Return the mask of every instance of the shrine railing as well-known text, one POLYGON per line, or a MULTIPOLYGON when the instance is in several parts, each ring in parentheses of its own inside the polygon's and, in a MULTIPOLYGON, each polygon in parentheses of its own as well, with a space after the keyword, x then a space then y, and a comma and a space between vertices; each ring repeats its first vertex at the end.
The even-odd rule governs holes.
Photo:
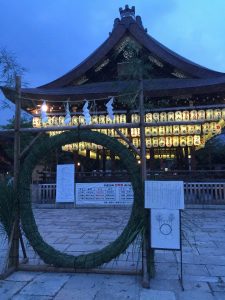
MULTIPOLYGON (((188 205, 225 205, 225 182, 185 182, 184 184, 185 204, 188 205)), ((56 184, 31 184, 32 201, 33 203, 42 204, 54 204, 56 196, 56 184)))

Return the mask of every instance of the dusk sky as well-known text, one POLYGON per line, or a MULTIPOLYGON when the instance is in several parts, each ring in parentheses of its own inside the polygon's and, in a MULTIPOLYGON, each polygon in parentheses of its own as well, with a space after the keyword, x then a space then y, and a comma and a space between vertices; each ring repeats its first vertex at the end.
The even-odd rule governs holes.
MULTIPOLYGON (((94 51, 107 37, 112 28, 114 19, 120 15, 118 9, 126 4, 136 6, 136 14, 142 17, 143 25, 148 29, 148 33, 164 45, 183 56, 197 63, 212 69, 225 72, 225 0, 160 0, 139 0, 126 2, 118 0, 105 1, 101 0, 86 0, 82 1, 74 0, 41 0, 37 1, 23 0, 0 0, 0 48, 5 47, 9 52, 14 52, 20 64, 28 70, 23 81, 28 82, 30 87, 34 87, 44 84, 57 78, 73 68, 94 51)), ((12 115, 12 110, 4 110, 1 114, 0 125, 12 115)))

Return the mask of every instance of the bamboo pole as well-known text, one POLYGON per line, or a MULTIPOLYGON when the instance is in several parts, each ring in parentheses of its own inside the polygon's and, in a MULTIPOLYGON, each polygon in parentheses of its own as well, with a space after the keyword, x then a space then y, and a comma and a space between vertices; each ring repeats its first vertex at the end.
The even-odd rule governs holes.
POLYGON ((9 267, 13 267, 18 268, 19 262, 19 238, 20 232, 19 223, 20 219, 19 212, 18 187, 19 170, 20 166, 20 133, 21 111, 21 78, 20 76, 16 76, 16 89, 17 95, 15 101, 15 113, 14 136, 14 182, 15 204, 15 225, 12 243, 9 256, 9 267))

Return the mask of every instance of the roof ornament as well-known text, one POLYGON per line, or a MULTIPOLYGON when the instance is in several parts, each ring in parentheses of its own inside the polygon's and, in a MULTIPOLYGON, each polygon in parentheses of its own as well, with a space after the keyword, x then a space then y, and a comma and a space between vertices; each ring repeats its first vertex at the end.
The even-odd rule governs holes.
POLYGON ((135 6, 132 6, 130 9, 128 5, 127 6, 126 4, 124 9, 122 8, 119 9, 120 14, 121 18, 122 20, 122 18, 131 17, 134 19, 135 19, 135 6))

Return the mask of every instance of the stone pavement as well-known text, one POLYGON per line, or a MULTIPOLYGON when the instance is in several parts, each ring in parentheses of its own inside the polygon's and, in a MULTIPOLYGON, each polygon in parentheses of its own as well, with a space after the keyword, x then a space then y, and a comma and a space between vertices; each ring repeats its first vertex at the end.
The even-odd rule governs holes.
MULTIPOLYGON (((141 288, 141 275, 135 275, 73 274, 64 273, 16 272, 0 283, 0 299, 85 299, 89 300, 112 299, 173 300, 212 300, 225 300, 225 210, 195 210, 187 209, 182 217, 183 247, 184 292, 182 291, 179 279, 179 253, 171 251, 156 251, 155 258, 156 276, 150 281, 151 290, 141 288)), ((64 252, 76 254, 97 250, 116 238, 126 223, 130 213, 129 209, 122 208, 118 209, 113 208, 87 209, 41 209, 35 210, 36 219, 41 233, 50 244, 64 252)), ((103 267, 114 270, 139 271, 141 264, 139 244, 137 240, 135 245, 132 246, 119 258, 103 267)), ((28 253, 30 258, 29 264, 44 264, 27 244, 28 253)), ((2 249, 0 258, 5 250, 2 249)))

